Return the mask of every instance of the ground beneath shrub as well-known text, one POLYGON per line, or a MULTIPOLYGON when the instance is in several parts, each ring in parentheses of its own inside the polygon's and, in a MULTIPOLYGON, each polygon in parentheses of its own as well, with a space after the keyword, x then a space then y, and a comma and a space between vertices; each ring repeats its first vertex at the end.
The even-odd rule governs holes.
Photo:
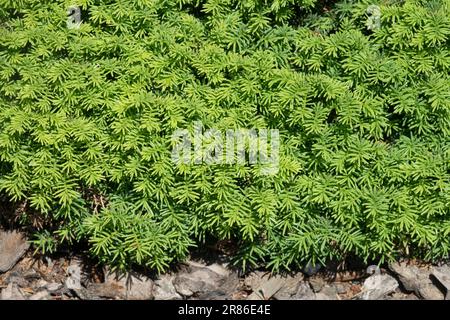
POLYGON ((207 261, 200 256, 196 256, 184 263, 180 263, 175 270, 159 276, 133 272, 122 274, 111 273, 107 268, 98 266, 83 255, 35 256, 30 250, 24 251, 24 240, 20 234, 0 231, 0 299, 45 300, 67 300, 78 299, 87 300, 110 299, 154 299, 159 300, 184 299, 269 300, 347 300, 351 299, 374 300, 380 299, 408 300, 425 299, 442 300, 449 297, 447 293, 450 287, 450 264, 444 263, 437 265, 422 264, 416 261, 404 261, 390 265, 386 269, 372 266, 356 271, 332 271, 325 269, 310 268, 306 271, 283 275, 273 275, 261 269, 242 275, 228 267, 227 256, 208 257, 207 261))

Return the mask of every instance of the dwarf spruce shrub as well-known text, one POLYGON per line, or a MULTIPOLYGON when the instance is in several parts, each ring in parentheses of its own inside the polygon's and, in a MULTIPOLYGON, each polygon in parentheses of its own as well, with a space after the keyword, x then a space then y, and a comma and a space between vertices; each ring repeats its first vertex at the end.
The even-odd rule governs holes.
POLYGON ((0 0, 0 193, 11 201, 23 204, 22 223, 36 225, 35 246, 48 252, 60 245, 87 241, 92 254, 101 261, 122 268, 137 265, 163 271, 173 262, 184 259, 193 247, 202 245, 206 239, 233 240, 237 245, 234 261, 244 268, 263 265, 277 271, 349 256, 384 261, 407 255, 432 260, 449 256, 450 239, 450 1, 406 0, 361 1, 227 0, 0 0), (195 121, 201 121, 206 128, 228 129, 245 128, 279 129, 280 135, 279 172, 274 175, 264 175, 259 164, 185 164, 172 162, 172 133, 181 127, 191 130, 195 121), (68 28, 67 9, 74 4, 82 8, 79 28, 68 28))

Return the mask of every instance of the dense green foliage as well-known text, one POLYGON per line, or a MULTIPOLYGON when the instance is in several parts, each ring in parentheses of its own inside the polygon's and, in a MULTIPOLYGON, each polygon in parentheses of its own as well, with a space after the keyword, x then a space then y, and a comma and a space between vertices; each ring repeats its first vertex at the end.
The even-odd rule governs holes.
POLYGON ((12 201, 26 202, 23 224, 41 215, 45 222, 35 241, 38 248, 52 251, 57 244, 88 240, 93 254, 101 260, 123 268, 135 264, 162 270, 173 261, 184 259, 192 248, 208 238, 233 239, 238 245, 235 261, 243 267, 262 263, 275 270, 297 267, 309 261, 341 260, 350 255, 383 261, 406 254, 434 260, 448 255, 450 246, 450 1, 396 1, 230 0, 82 0, 83 22, 79 30, 66 28, 68 0, 0 0, 0 191, 12 201), (281 134, 280 171, 276 176, 261 175, 261 165, 173 165, 171 158, 171 133, 178 128, 190 128, 197 119, 214 128, 278 128, 281 134), (378 4, 381 14, 379 25, 367 8, 378 4))

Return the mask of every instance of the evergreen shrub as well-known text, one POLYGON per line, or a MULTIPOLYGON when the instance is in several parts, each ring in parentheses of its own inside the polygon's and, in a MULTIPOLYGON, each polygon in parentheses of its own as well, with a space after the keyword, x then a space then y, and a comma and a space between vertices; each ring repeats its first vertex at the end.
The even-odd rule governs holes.
POLYGON ((137 264, 162 272, 172 263, 186 258, 192 248, 202 246, 207 239, 230 240, 236 244, 235 263, 245 268, 261 265, 279 271, 351 256, 383 262, 407 255, 432 260, 448 257, 450 244, 450 1, 388 0, 359 1, 229 0, 0 0, 0 193, 10 201, 22 204, 21 223, 35 226, 34 243, 39 250, 53 251, 60 245, 87 242, 91 253, 101 261, 123 269, 137 264), (205 127, 223 130, 238 128, 260 128, 279 129, 281 141, 279 173, 265 176, 258 165, 198 165, 173 164, 171 134, 178 128, 192 128, 194 121, 201 121, 205 127), (78 29, 67 26, 67 9, 72 4, 80 5, 82 22, 78 29))

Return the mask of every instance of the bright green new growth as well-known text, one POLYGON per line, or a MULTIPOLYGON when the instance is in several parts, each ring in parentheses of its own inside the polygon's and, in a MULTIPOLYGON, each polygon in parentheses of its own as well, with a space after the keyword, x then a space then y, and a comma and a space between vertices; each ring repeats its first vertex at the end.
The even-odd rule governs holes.
POLYGON ((450 247, 450 1, 343 1, 325 5, 321 1, 265 0, 126 0, 122 1, 92 0, 79 1, 83 11, 81 29, 66 28, 68 1, 40 0, 0 0, 0 191, 13 201, 26 201, 24 224, 42 214, 46 222, 34 243, 42 250, 53 250, 57 244, 88 240, 92 254, 104 262, 123 268, 138 264, 162 271, 172 262, 185 258, 191 248, 209 237, 238 241, 237 263, 246 268, 262 263, 276 271, 301 266, 310 261, 340 260, 352 254, 363 259, 392 259, 406 254, 432 260, 448 256, 450 247), (281 132, 280 171, 276 176, 262 175, 258 165, 174 165, 171 159, 171 134, 178 128, 191 128, 195 120, 220 130, 239 128, 276 128, 281 132), (377 4, 381 13, 379 24, 367 8, 377 4))

